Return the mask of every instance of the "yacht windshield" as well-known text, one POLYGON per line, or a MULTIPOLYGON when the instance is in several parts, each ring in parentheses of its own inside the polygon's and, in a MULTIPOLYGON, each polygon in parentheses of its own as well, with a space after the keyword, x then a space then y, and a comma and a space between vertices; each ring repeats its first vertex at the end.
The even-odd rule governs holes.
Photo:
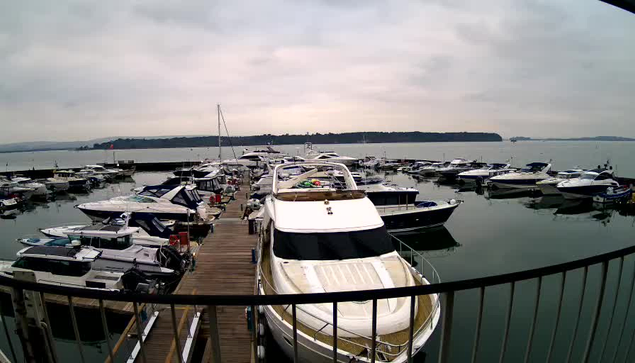
POLYGON ((581 176, 581 179, 586 180, 593 180, 595 179, 597 175, 593 174, 585 174, 581 176))
POLYGON ((283 232, 276 229, 274 233, 274 253, 278 258, 297 260, 340 260, 358 258, 374 257, 394 251, 391 239, 384 226, 376 229, 350 232, 324 233, 297 233, 283 232))

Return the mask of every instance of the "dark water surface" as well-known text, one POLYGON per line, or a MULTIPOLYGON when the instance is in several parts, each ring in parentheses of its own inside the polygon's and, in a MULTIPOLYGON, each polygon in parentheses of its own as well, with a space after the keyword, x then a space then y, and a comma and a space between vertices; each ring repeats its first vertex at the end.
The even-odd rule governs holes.
MULTIPOLYGON (((438 271, 443 281, 449 281, 507 273, 569 261, 629 246, 633 243, 635 218, 613 209, 599 209, 590 204, 578 204, 551 197, 507 195, 485 191, 461 191, 454 186, 438 185, 432 180, 417 181, 405 175, 387 175, 389 181, 405 186, 416 186, 421 192, 420 199, 459 199, 464 201, 443 229, 400 237, 407 243, 425 255, 438 271)), ((33 204, 12 220, 0 219, 0 233, 5 241, 0 247, 0 258, 12 259, 21 246, 15 242, 16 238, 38 234, 38 228, 63 224, 90 221, 74 206, 81 203, 130 193, 135 186, 160 182, 166 177, 167 173, 138 173, 130 180, 82 195, 69 195, 48 203, 33 204)), ((510 285, 487 288, 478 362, 497 362, 504 330, 510 285)), ((537 281, 516 283, 512 318, 505 362, 523 361, 533 313, 537 281)), ((469 362, 471 357, 479 295, 478 289, 456 293, 451 355, 452 362, 469 362)), ((600 322, 597 341, 609 341, 604 358, 607 362, 613 353, 621 326, 635 260, 629 257, 624 264, 622 286, 610 339, 606 340, 607 322, 615 292, 618 263, 610 264, 603 316, 600 322)), ((528 361, 542 363, 545 359, 557 306, 560 276, 544 278, 532 353, 528 361)), ((567 274, 564 305, 552 362, 562 362, 566 356, 577 316, 582 270, 567 274)), ((592 312, 598 292, 600 268, 596 266, 590 269, 580 325, 571 361, 577 363, 584 348, 592 312)), ((106 358, 105 340, 100 336, 99 317, 95 314, 82 320, 91 321, 95 334, 86 333, 85 351, 91 362, 106 358)), ((77 357, 72 332, 65 327, 56 337, 60 354, 64 357, 77 357)), ((417 361, 435 362, 439 343, 440 325, 417 361)), ((625 336, 618 358, 623 359, 635 323, 631 317, 626 327, 625 336)), ((0 347, 6 354, 10 353, 4 334, 0 331, 0 347)), ((591 357, 593 361, 599 361, 599 349, 597 343, 591 357)), ((111 331, 119 334, 125 324, 113 324, 111 331)), ((271 346, 269 358, 282 359, 271 346)), ((19 355, 19 347, 15 335, 13 342, 19 355)), ((10 317, 6 319, 12 331, 13 321, 10 317)), ((111 338, 113 342, 119 337, 115 334, 111 338)), ((54 327, 65 322, 53 322, 54 327)))

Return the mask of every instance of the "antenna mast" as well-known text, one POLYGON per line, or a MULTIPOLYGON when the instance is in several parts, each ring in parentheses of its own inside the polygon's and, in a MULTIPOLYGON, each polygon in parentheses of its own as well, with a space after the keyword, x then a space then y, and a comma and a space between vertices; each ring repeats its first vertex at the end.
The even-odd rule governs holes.
POLYGON ((219 161, 222 161, 221 154, 221 123, 220 108, 220 104, 217 104, 217 108, 218 126, 218 155, 219 161))

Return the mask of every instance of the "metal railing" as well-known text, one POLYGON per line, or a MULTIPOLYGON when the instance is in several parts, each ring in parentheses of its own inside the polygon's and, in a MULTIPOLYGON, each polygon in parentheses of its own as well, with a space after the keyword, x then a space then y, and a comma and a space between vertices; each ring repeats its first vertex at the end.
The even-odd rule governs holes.
MULTIPOLYGON (((625 259, 635 253, 635 245, 615 251, 573 261, 539 268, 487 277, 406 287, 361 291, 280 295, 155 295, 132 293, 123 293, 66 287, 14 280, 6 277, 0 277, 0 285, 12 288, 14 296, 24 296, 25 292, 34 291, 39 295, 48 294, 67 296, 70 315, 77 342, 80 360, 85 361, 75 315, 75 298, 97 299, 103 323, 105 319, 104 301, 124 301, 133 303, 138 337, 144 336, 138 304, 162 304, 173 307, 177 305, 207 306, 212 353, 215 363, 222 360, 219 329, 216 308, 220 306, 237 306, 252 307, 252 317, 258 306, 275 305, 290 305, 292 314, 293 338, 297 338, 297 309, 304 304, 332 304, 335 312, 339 303, 366 300, 372 301, 373 307, 370 361, 374 362, 377 357, 377 345, 382 343, 377 339, 377 300, 405 297, 415 298, 422 295, 439 294, 443 296, 441 327, 436 333, 439 337, 438 362, 450 362, 454 308, 458 292, 469 290, 477 291, 479 296, 475 315, 476 327, 471 345, 471 362, 476 362, 482 342, 482 330, 488 314, 484 314, 484 299, 490 289, 509 286, 510 294, 506 304, 504 329, 501 335, 500 351, 496 352, 488 351, 487 361, 504 361, 508 355, 508 348, 513 317, 512 311, 519 308, 518 287, 522 281, 536 281, 536 289, 527 309, 526 316, 531 316, 531 324, 524 350, 524 362, 530 361, 534 345, 537 318, 541 307, 546 277, 559 277, 556 314, 551 323, 546 362, 554 362, 554 349, 565 347, 555 338, 563 329, 562 311, 577 310, 577 315, 569 342, 565 361, 588 362, 593 351, 602 360, 612 362, 621 356, 624 362, 628 361, 635 339, 635 330, 627 325, 631 308, 635 268, 632 275, 624 276, 625 259), (573 304, 574 310, 564 306, 564 292, 568 285, 572 270, 583 270, 581 289, 573 304), (575 343, 582 335, 584 325, 578 322, 586 316, 582 307, 589 298, 595 300, 588 316, 590 320, 584 346, 580 352, 573 354, 575 343), (613 261, 618 267, 614 296, 606 297, 609 265, 613 261), (618 296, 628 296, 624 314, 617 314, 618 296), (600 266, 599 276, 590 273, 595 266, 600 266), (611 332, 612 352, 606 347, 611 332), (602 319, 603 334, 597 333, 602 319), (593 277, 597 277, 597 283, 591 283, 593 277), (624 315, 621 323, 617 315, 624 315)), ((29 330, 22 323, 17 323, 23 353, 27 362, 34 361, 33 349, 23 335, 29 330)), ((338 324, 337 314, 333 316, 334 333, 333 360, 338 358, 337 338, 338 324)), ((51 361, 55 361, 55 344, 48 344, 46 351, 51 361)), ((14 308, 16 317, 25 316, 24 306, 19 304, 14 308)), ((409 340, 412 345, 414 312, 411 308, 409 340)), ((50 331, 51 327, 45 308, 41 322, 50 331)), ((434 281, 439 277, 435 269, 423 273, 434 281)), ((144 342, 140 338, 140 360, 145 361, 144 342)), ((298 349, 306 349, 293 339, 294 356, 298 355, 298 349)), ((418 252, 411 250, 411 260, 413 264, 420 258, 418 252)), ((413 347, 408 347, 408 361, 412 361, 413 347)), ((107 324, 102 324, 105 336, 109 336, 107 324)), ((432 349, 430 339, 425 350, 432 349)), ((174 338, 178 341, 178 333, 175 329, 174 338)), ((110 356, 112 348, 107 339, 110 356)), ((421 263, 424 271, 425 263, 421 263)))

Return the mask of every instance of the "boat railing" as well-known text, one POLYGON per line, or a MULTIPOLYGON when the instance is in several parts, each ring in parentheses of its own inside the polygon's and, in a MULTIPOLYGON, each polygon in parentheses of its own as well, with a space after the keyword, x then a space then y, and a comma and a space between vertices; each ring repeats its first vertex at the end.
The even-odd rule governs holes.
MULTIPOLYGON (((320 329, 315 331, 312 338, 317 341, 317 335, 321 333, 326 327, 331 327, 331 332, 334 332, 336 328, 338 332, 344 332, 355 337, 371 341, 372 337, 354 332, 340 327, 335 328, 332 321, 326 321, 301 307, 296 307, 296 313, 300 311, 310 317, 320 321, 324 324, 320 329)), ((382 346, 386 347, 388 351, 378 347, 377 352, 394 358, 404 353, 403 349, 407 347, 409 343, 408 341, 401 344, 395 344, 384 341, 382 341, 380 337, 376 337, 376 341, 382 346), (393 348, 397 348, 396 352, 392 352, 393 348)), ((431 326, 434 317, 440 307, 440 302, 437 294, 430 295, 432 302, 432 308, 431 312, 424 322, 413 332, 413 337, 417 335, 426 328, 431 326)), ((277 294, 279 293, 267 278, 260 265, 259 270, 261 279, 260 283, 264 283, 270 290, 277 294)), ((367 345, 339 336, 337 339, 363 349, 369 348, 367 345)), ((292 314, 288 310, 293 308, 292 304, 285 304, 282 311, 292 317, 292 314)))
MULTIPOLYGON (((137 310, 139 304, 188 305, 206 306, 209 326, 213 356, 212 362, 221 362, 219 332, 221 328, 215 315, 217 307, 234 306, 251 307, 251 321, 256 321, 259 306, 291 306, 292 329, 287 336, 295 354, 299 351, 297 309, 306 304, 332 304, 335 312, 339 303, 368 300, 373 302, 372 314, 369 320, 373 327, 370 339, 370 360, 385 349, 377 333, 377 305, 379 300, 410 297, 411 303, 421 295, 440 294, 440 328, 434 332, 439 339, 429 340, 425 347, 427 353, 437 355, 434 359, 441 363, 450 362, 450 352, 457 358, 462 350, 461 361, 509 361, 512 355, 509 347, 514 346, 514 353, 524 354, 525 358, 516 360, 527 362, 538 359, 543 362, 570 361, 588 362, 593 355, 594 360, 627 362, 635 344, 632 315, 635 278, 635 245, 617 250, 563 263, 497 275, 436 283, 439 274, 416 253, 402 246, 400 252, 412 254, 412 264, 416 262, 426 278, 435 283, 396 288, 325 293, 254 295, 157 295, 131 292, 126 293, 30 282, 0 275, 0 285, 13 292, 14 302, 30 290, 41 296, 48 294, 67 296, 72 311, 74 299, 83 298, 98 302, 101 315, 104 315, 104 301, 131 303, 137 310), (461 340, 451 331, 458 326, 452 320, 456 314, 455 302, 469 304, 470 310, 461 311, 461 340), (525 344, 518 344, 518 331, 511 328, 519 324, 528 327, 525 344), (483 313, 496 303, 497 314, 483 313), (433 341, 440 341, 437 347, 432 346, 433 341), (464 334, 471 335, 473 339, 465 339, 464 334), (488 339, 480 339, 487 331, 488 339), (492 332, 500 332, 497 338, 492 332), (498 297, 487 304, 492 297, 498 297)), ((415 352, 411 346, 416 329, 414 325, 414 309, 411 308, 411 327, 408 337, 408 358, 415 352)), ((13 308, 17 321, 27 321, 23 304, 21 309, 13 308)), ((333 333, 340 331, 335 313, 333 321, 333 333)), ((333 358, 341 357, 341 351, 333 344, 333 358)), ((252 328, 251 333, 256 341, 259 329, 252 328)), ((51 327, 45 310, 41 318, 51 327)), ((77 335, 77 350, 82 349, 81 338, 77 335)), ((145 362, 143 351, 144 342, 140 342, 141 350, 141 361, 145 362)), ((104 336, 109 337, 107 324, 103 324, 104 336)), ((136 312, 134 319, 141 323, 141 317, 136 312)))

